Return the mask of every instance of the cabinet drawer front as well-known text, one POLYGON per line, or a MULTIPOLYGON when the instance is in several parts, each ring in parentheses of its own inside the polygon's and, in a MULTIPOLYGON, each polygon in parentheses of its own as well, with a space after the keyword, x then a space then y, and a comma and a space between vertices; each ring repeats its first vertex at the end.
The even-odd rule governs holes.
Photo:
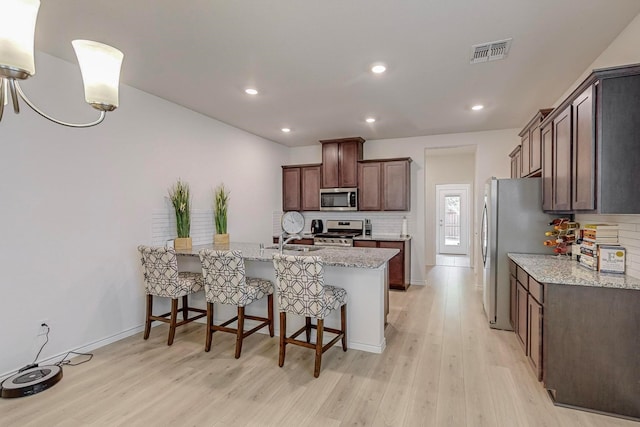
POLYGON ((515 262, 511 260, 509 262, 509 270, 511 275, 516 276, 517 273, 516 272, 517 268, 515 262))
POLYGON ((531 295, 537 302, 542 303, 543 303, 543 285, 541 284, 531 277, 530 276, 528 280, 529 292, 531 295))
POLYGON ((354 247, 367 247, 376 248, 377 246, 377 241, 366 241, 356 240, 352 243, 354 243, 354 247))
POLYGON ((526 289, 528 289, 528 275, 521 267, 517 266, 517 279, 520 284, 526 289))

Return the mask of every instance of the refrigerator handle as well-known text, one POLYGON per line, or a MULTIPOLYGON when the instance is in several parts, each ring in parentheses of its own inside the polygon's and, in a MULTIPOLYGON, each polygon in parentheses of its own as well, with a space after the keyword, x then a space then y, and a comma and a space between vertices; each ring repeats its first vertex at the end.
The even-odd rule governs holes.
POLYGON ((483 208, 482 220, 481 243, 482 254, 483 264, 486 268, 486 262, 488 250, 488 227, 487 208, 486 201, 483 208))

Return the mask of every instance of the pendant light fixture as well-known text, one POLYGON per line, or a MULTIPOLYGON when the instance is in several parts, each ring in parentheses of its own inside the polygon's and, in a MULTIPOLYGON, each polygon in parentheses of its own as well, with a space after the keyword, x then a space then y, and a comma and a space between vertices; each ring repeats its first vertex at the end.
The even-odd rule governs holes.
POLYGON ((89 127, 99 124, 104 120, 106 113, 118 107, 118 97, 119 77, 123 56, 122 52, 108 45, 88 40, 76 40, 72 42, 81 70, 84 85, 85 99, 92 107, 100 111, 100 117, 93 122, 81 124, 69 123, 58 120, 41 111, 27 97, 20 86, 19 82, 35 75, 34 50, 35 27, 41 0, 0 0, 0 9, 3 13, 0 28, 0 121, 5 107, 11 99, 15 113, 20 113, 19 97, 31 108, 43 117, 58 124, 71 127, 89 127))

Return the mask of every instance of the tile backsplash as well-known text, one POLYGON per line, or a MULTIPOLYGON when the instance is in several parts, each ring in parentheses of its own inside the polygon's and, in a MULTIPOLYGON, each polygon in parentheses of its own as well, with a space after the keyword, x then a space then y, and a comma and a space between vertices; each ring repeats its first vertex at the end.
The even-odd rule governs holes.
POLYGON ((575 220, 581 224, 592 223, 596 222, 601 223, 610 223, 619 225, 619 244, 626 249, 626 274, 640 279, 640 215, 591 215, 581 214, 575 216, 575 220))
MULTIPOLYGON (((152 213, 152 245, 157 245, 161 246, 165 245, 166 241, 174 239, 177 235, 175 213, 173 207, 165 209, 155 209, 152 213)), ((215 229, 213 218, 213 209, 191 209, 191 226, 190 233, 193 245, 207 244, 212 242, 215 229)))
MULTIPOLYGON (((310 228, 311 220, 316 219, 320 219, 324 222, 325 232, 327 227, 326 220, 361 220, 370 219, 372 224, 372 234, 377 235, 399 236, 401 232, 403 218, 407 218, 407 225, 409 236, 415 228, 410 213, 406 212, 301 212, 305 219, 305 225, 303 233, 310 233, 310 228)), ((282 232, 280 223, 282 214, 281 210, 273 212, 273 236, 279 235, 282 232)))
MULTIPOLYGON (((409 236, 415 228, 412 216, 405 212, 301 212, 305 218, 305 226, 302 233, 310 233, 311 219, 322 219, 326 228, 326 220, 359 220, 370 219, 372 224, 372 231, 374 235, 400 236, 403 220, 406 216, 409 236)), ((152 245, 163 245, 169 240, 174 239, 177 235, 174 209, 170 205, 164 209, 153 209, 152 214, 152 245)), ((211 243, 215 230, 212 209, 192 209, 191 224, 191 236, 194 245, 211 243)), ((272 222, 273 236, 281 235, 281 222, 282 211, 275 211, 272 215, 272 222)))

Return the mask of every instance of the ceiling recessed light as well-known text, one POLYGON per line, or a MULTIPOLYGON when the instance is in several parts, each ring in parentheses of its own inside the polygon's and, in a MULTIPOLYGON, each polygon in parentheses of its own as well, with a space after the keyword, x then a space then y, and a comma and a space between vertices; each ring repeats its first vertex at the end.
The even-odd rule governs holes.
POLYGON ((246 93, 250 95, 257 95, 258 93, 258 91, 256 89, 252 88, 247 88, 246 90, 245 88, 245 93, 246 93))
POLYGON ((377 65, 372 66, 371 70, 373 73, 380 74, 385 72, 386 70, 386 66, 381 64, 377 64, 377 65))
POLYGON ((288 133, 292 130, 289 128, 285 128, 287 127, 281 129, 281 131, 285 133, 288 133))
POLYGON ((369 123, 373 123, 377 120, 376 119, 372 117, 368 117, 367 119, 366 117, 366 122, 369 123))
POLYGON ((483 109, 485 107, 482 105, 478 104, 471 107, 471 109, 475 111, 479 111, 483 109))

